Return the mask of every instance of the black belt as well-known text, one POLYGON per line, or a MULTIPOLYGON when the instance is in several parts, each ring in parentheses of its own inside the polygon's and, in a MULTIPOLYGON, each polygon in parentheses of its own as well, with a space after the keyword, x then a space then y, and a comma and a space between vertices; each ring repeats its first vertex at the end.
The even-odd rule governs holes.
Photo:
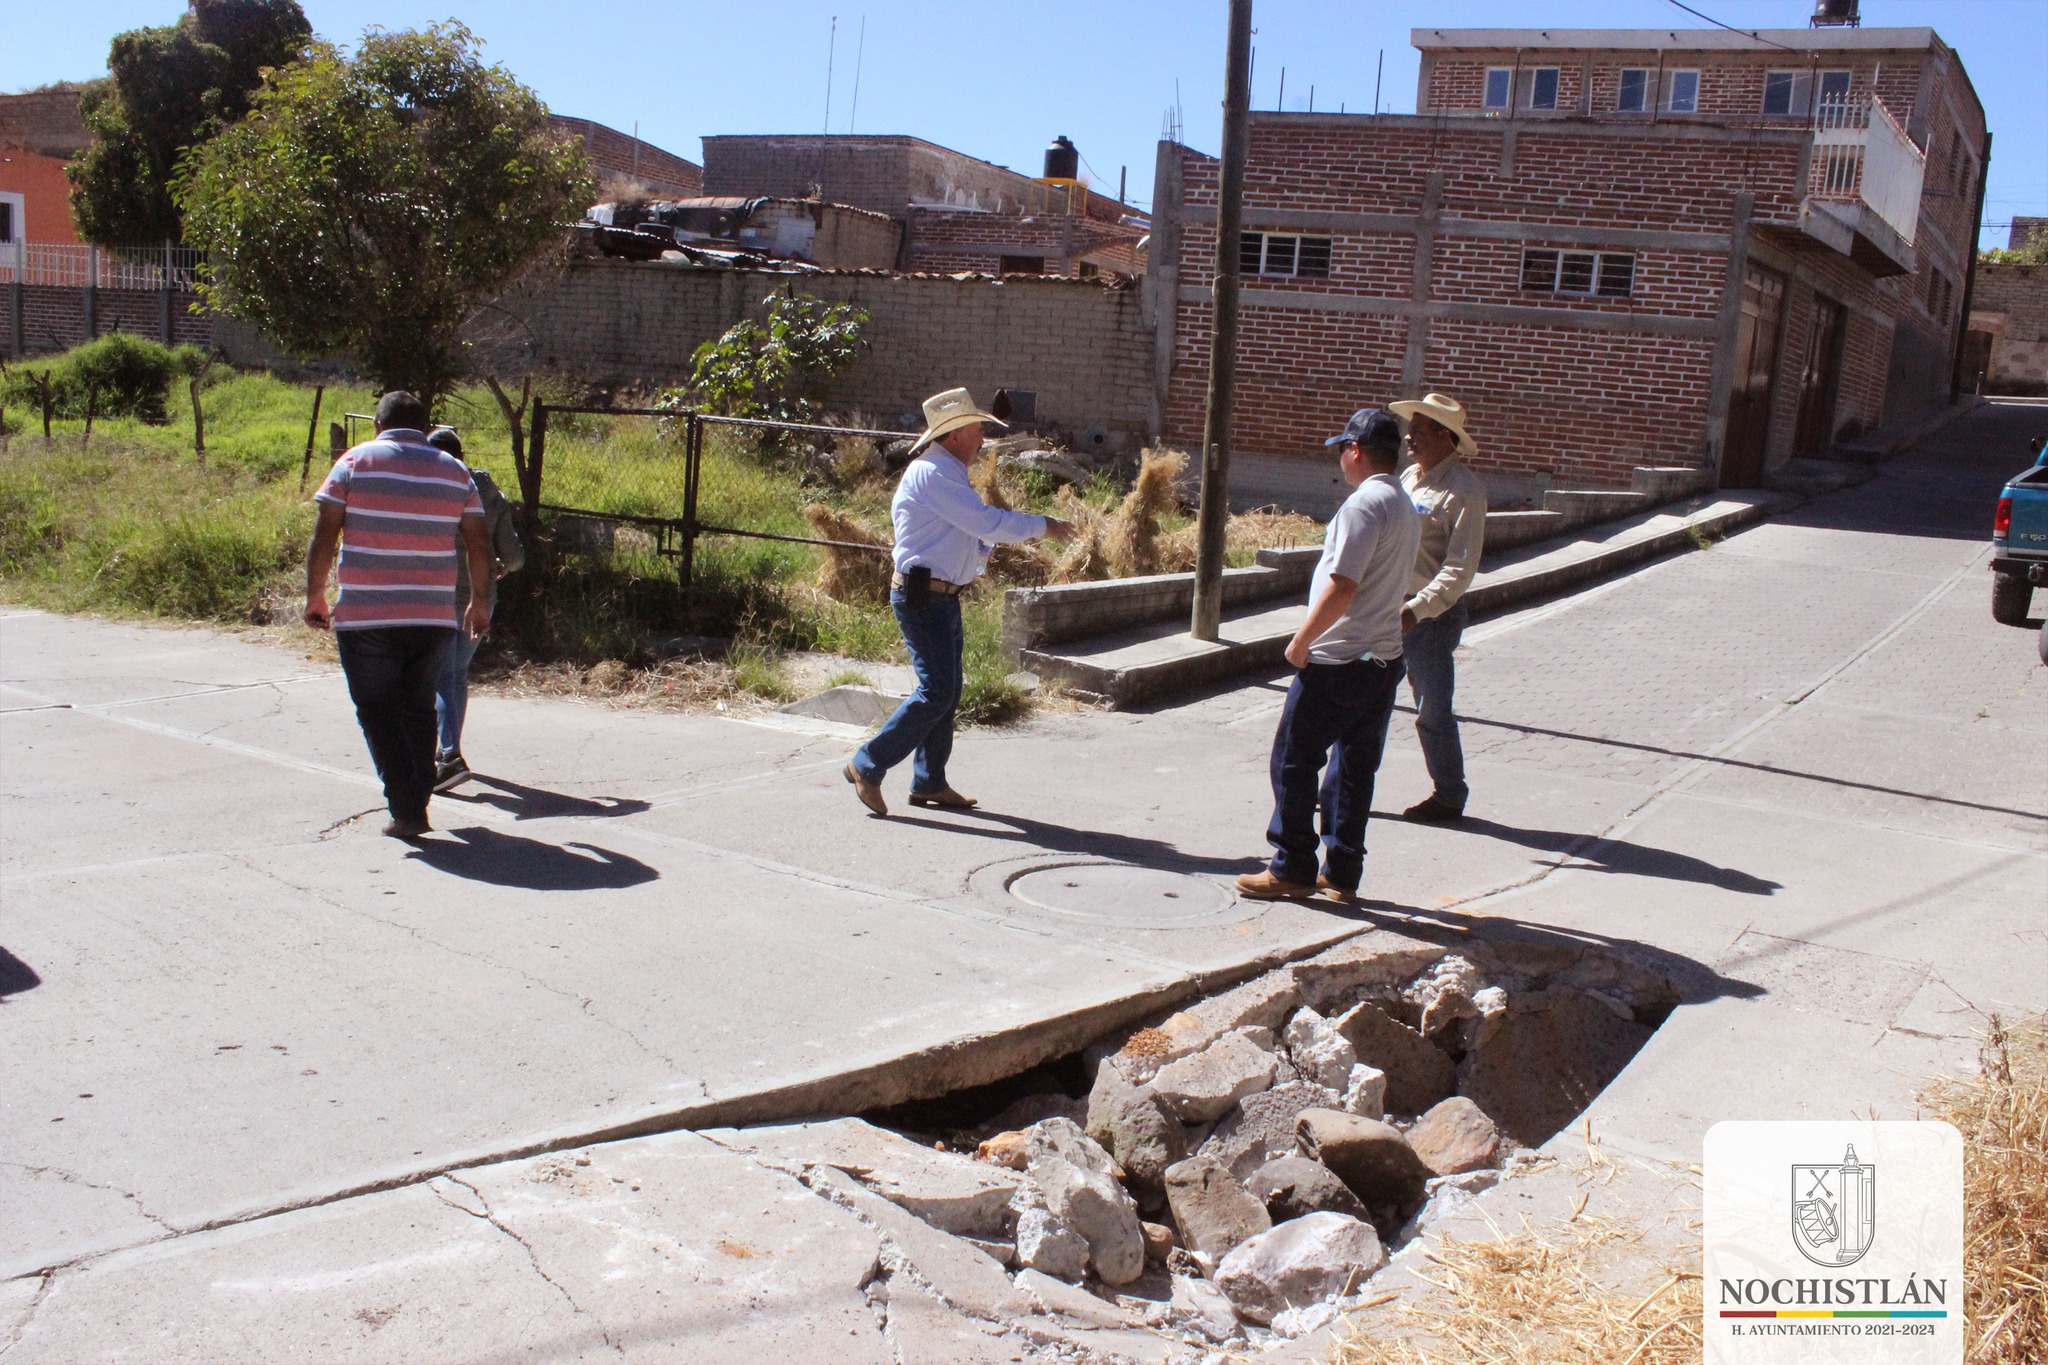
MULTIPOLYGON (((966 590, 967 585, 953 583, 933 577, 929 580, 929 588, 933 594, 946 596, 957 595, 966 590)), ((892 573, 892 587, 899 589, 907 587, 908 579, 903 573, 892 573)))

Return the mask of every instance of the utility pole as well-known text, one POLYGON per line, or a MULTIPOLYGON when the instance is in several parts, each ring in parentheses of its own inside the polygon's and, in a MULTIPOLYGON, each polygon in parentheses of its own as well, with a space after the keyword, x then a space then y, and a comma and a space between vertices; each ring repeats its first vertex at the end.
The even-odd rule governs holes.
POLYGON ((1239 259, 1243 188, 1247 161, 1252 0, 1231 0, 1220 188, 1215 227, 1216 259, 1212 288, 1213 322, 1198 518, 1198 548, 1190 634, 1197 640, 1214 641, 1218 638, 1227 529, 1229 444, 1234 406, 1234 379, 1238 326, 1239 259))

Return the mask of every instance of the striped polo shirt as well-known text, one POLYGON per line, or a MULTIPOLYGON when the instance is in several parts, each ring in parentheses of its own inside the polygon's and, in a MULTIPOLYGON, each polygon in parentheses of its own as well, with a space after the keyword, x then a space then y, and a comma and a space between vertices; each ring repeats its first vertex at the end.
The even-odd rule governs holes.
POLYGON ((337 577, 339 592, 331 620, 335 630, 399 626, 458 627, 457 558, 460 548, 460 522, 464 516, 484 517, 484 508, 468 469, 460 460, 429 445, 418 430, 390 429, 342 454, 315 498, 345 510, 337 577))

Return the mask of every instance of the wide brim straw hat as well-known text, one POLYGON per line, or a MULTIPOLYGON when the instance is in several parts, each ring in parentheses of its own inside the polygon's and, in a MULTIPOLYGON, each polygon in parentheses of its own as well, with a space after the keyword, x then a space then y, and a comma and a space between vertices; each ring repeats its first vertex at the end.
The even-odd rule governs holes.
POLYGON ((926 427, 911 449, 913 456, 939 437, 972 424, 983 423, 1006 426, 1001 420, 977 407, 967 389, 957 388, 928 397, 922 404, 926 427))
POLYGON ((1388 410, 1405 420, 1421 415, 1428 417, 1453 432, 1457 441, 1457 449, 1460 454, 1468 456, 1476 454, 1476 442, 1465 429, 1467 414, 1463 406, 1449 396, 1432 392, 1417 400, 1400 400, 1388 404, 1388 410))

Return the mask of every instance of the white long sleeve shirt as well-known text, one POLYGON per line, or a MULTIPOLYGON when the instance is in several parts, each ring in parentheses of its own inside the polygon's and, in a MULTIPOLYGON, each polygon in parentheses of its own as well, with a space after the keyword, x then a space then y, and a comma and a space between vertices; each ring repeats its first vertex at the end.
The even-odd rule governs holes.
POLYGON ((895 542, 892 561, 898 574, 919 566, 928 567, 936 580, 962 585, 970 583, 982 572, 992 544, 1024 542, 1045 534, 1046 517, 994 508, 985 503, 972 485, 966 466, 945 449, 933 445, 906 467, 892 499, 891 510, 895 542))

